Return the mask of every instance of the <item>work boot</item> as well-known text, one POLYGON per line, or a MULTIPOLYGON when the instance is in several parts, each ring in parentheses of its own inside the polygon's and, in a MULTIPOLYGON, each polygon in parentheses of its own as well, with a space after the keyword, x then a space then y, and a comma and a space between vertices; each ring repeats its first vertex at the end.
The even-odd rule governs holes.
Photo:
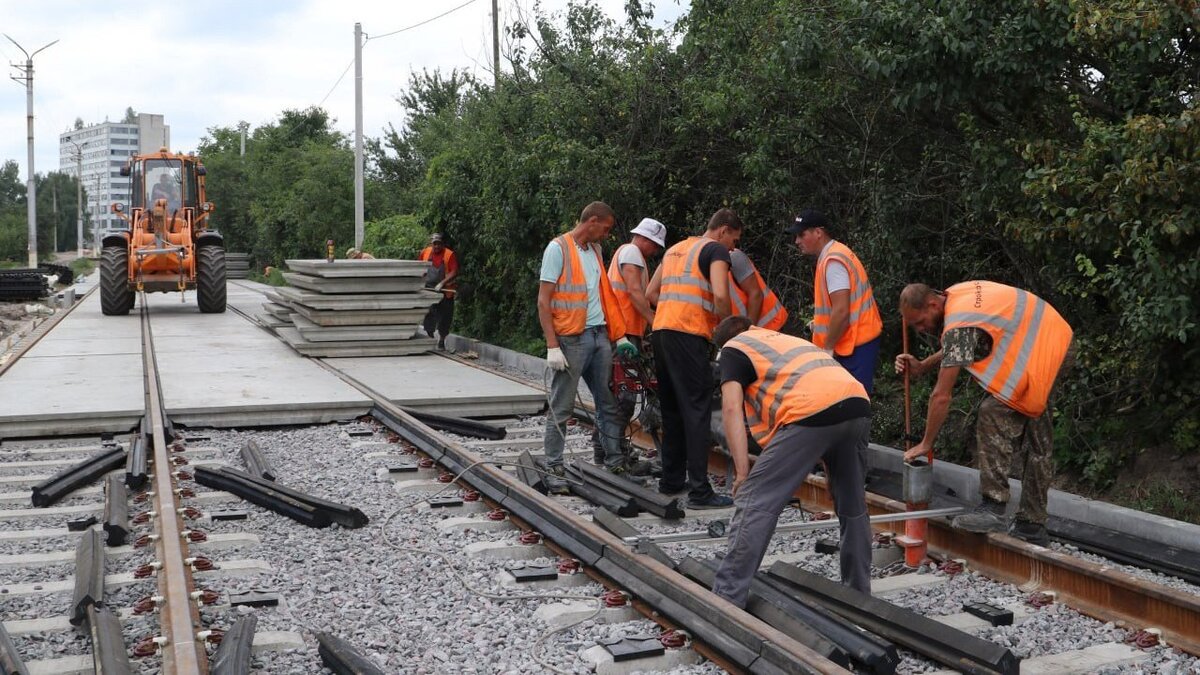
POLYGON ((631 473, 626 464, 622 462, 618 464, 610 466, 605 466, 605 470, 612 474, 637 485, 644 487, 647 481, 647 477, 643 476, 639 476, 631 473))
POLYGON ((639 459, 632 453, 623 456, 623 464, 629 475, 640 477, 650 476, 653 471, 653 466, 651 462, 639 459))
POLYGON ((1006 504, 984 497, 982 502, 972 512, 957 516, 951 521, 951 526, 955 529, 978 533, 997 532, 1004 531, 1006 524, 1004 516, 1006 504))
POLYGON ((562 465, 552 465, 546 467, 546 472, 542 477, 543 484, 546 488, 548 494, 557 494, 562 495, 569 494, 569 490, 565 475, 564 469, 562 465))
POLYGON ((1045 547, 1049 546, 1050 540, 1047 530, 1044 524, 1036 523, 1017 518, 1008 529, 1008 533, 1012 536, 1023 540, 1029 543, 1045 547))

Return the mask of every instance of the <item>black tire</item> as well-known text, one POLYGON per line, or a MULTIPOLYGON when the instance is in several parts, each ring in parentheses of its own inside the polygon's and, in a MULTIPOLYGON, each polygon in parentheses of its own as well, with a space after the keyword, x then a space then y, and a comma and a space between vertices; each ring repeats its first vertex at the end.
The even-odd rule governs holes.
POLYGON ((196 284, 199 310, 204 313, 222 313, 226 311, 227 300, 225 251, 221 246, 199 246, 197 254, 197 279, 196 284))
POLYGON ((121 246, 107 246, 102 249, 100 265, 100 290, 102 314, 107 315, 126 315, 134 307, 135 295, 128 279, 128 248, 121 246))

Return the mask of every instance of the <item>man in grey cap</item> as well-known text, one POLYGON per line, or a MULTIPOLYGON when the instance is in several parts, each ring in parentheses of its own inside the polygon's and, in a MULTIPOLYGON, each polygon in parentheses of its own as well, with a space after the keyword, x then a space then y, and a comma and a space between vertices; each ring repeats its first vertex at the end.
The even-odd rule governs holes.
MULTIPOLYGON (((624 320, 626 337, 641 351, 646 328, 653 324, 654 312, 645 294, 650 278, 647 261, 660 255, 665 247, 667 233, 666 226, 653 218, 644 218, 631 232, 631 240, 617 249, 611 260, 608 275, 624 320)), ((636 476, 648 475, 651 470, 650 464, 636 459, 632 446, 627 439, 622 439, 622 451, 630 474, 636 476)), ((636 402, 628 396, 622 397, 621 392, 615 392, 620 416, 618 424, 623 431, 627 429, 634 412, 636 402)), ((593 437, 594 459, 598 465, 603 462, 604 452, 598 437, 593 437)), ((619 359, 614 359, 614 378, 623 367, 619 359)))

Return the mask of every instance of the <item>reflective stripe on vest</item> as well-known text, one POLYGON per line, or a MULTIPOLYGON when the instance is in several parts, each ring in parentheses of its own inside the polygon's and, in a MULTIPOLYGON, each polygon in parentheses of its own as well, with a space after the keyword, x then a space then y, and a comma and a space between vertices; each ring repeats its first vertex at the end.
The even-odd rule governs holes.
MULTIPOLYGON (((788 316, 787 310, 774 292, 766 285, 765 281, 751 262, 754 281, 759 288, 763 297, 760 309, 760 315, 755 325, 772 330, 779 330, 786 323, 788 316)), ((730 292, 732 314, 738 316, 748 316, 748 295, 743 291, 730 272, 730 292)))
MULTIPOLYGON (((626 243, 617 249, 612 258, 608 271, 608 277, 613 290, 616 296, 618 306, 624 319, 627 334, 641 336, 645 333, 646 321, 631 301, 629 292, 621 274, 619 259, 624 248, 634 244, 626 243)), ((643 294, 645 289, 645 283, 643 283, 643 294)))
POLYGON ((1045 411, 1052 386, 1072 338, 1072 329, 1050 304, 1026 291, 994 282, 973 281, 957 284, 946 291, 943 332, 956 328, 972 327, 984 330, 992 338, 993 350, 987 357, 965 367, 984 389, 1013 409, 1028 416, 1037 417, 1045 411))
POLYGON ((660 293, 653 326, 655 330, 669 329, 701 336, 710 339, 717 322, 712 286, 699 268, 698 258, 705 245, 716 242, 705 237, 691 237, 672 246, 663 257, 660 293))
POLYGON ((846 246, 834 240, 817 262, 814 283, 814 305, 813 342, 823 348, 828 348, 827 337, 832 317, 832 309, 826 283, 826 270, 830 260, 836 260, 846 267, 850 280, 849 316, 847 328, 834 347, 835 353, 844 356, 850 355, 856 347, 879 337, 882 331, 882 322, 865 269, 854 253, 846 246))
POLYGON ((577 335, 583 332, 586 327, 588 304, 588 291, 578 247, 569 233, 555 239, 562 251, 563 265, 550 300, 552 317, 555 333, 559 335, 577 335))
POLYGON ((849 398, 869 399, 863 386, 836 361, 812 343, 802 339, 763 329, 753 327, 725 343, 748 356, 755 369, 757 380, 745 389, 744 407, 750 431, 760 445, 765 449, 780 427, 805 419, 849 398))

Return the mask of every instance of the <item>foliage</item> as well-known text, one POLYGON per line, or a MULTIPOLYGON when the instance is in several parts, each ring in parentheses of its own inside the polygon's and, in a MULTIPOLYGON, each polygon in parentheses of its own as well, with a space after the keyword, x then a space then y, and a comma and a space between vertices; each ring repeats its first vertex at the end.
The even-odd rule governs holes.
POLYGON ((69 266, 73 271, 76 277, 81 277, 91 273, 96 267, 95 263, 90 258, 76 258, 69 263, 69 266))
POLYGON ((386 258, 406 260, 416 259, 423 248, 427 245, 430 232, 422 226, 415 216, 405 214, 392 216, 378 221, 367 222, 364 226, 364 240, 363 249, 377 258, 386 258))

